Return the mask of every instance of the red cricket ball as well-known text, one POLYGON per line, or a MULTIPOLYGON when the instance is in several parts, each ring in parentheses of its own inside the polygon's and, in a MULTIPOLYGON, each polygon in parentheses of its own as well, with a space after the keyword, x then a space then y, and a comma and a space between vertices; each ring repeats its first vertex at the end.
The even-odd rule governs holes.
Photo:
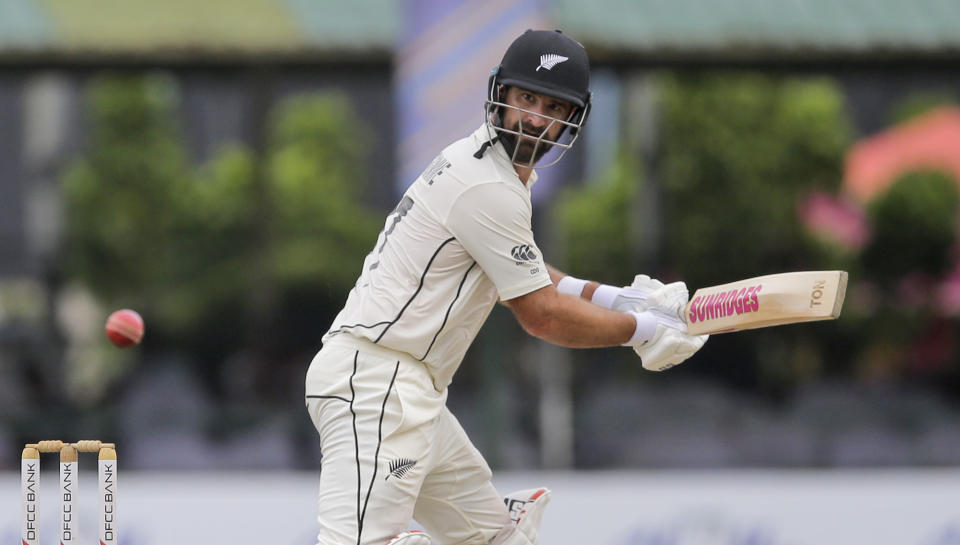
POLYGON ((128 309, 123 309, 114 312, 108 317, 105 327, 106 334, 109 340, 115 345, 121 348, 125 348, 138 344, 144 336, 144 322, 141 316, 135 311, 128 309))

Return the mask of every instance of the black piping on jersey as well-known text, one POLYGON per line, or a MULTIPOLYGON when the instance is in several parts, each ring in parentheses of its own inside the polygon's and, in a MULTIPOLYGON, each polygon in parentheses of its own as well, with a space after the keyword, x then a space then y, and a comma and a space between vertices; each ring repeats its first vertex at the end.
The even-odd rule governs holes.
MULTIPOLYGON (((365 514, 374 483, 377 475, 379 451, 382 441, 382 426, 385 413, 385 407, 389 398, 389 394, 393 388, 398 371, 400 362, 397 361, 390 383, 385 394, 381 409, 378 430, 377 444, 374 455, 374 464, 373 471, 363 504, 362 512, 360 509, 360 476, 359 443, 356 428, 356 416, 354 412, 354 431, 356 450, 357 471, 358 479, 358 491, 357 495, 358 499, 358 522, 357 545, 360 545, 365 514)), ((353 392, 353 384, 351 378, 351 389, 353 392)), ((351 405, 351 411, 353 411, 352 404, 351 405)))
POLYGON ((455 296, 448 307, 444 317, 443 323, 441 325, 423 356, 418 360, 421 361, 425 360, 436 340, 448 321, 448 319, 454 305, 459 298, 466 280, 473 268, 478 264, 475 260, 472 265, 467 270, 460 282, 457 292, 455 296))
POLYGON ((354 368, 349 380, 351 395, 349 400, 339 396, 307 395, 306 398, 323 399, 337 399, 349 403, 349 408, 352 415, 352 423, 355 447, 355 458, 357 470, 357 519, 358 523, 357 544, 360 544, 366 509, 368 504, 377 473, 379 452, 382 441, 382 427, 385 414, 385 408, 397 376, 400 362, 397 361, 390 383, 385 393, 378 424, 378 433, 377 444, 374 455, 374 464, 373 471, 366 495, 363 500, 363 506, 361 510, 361 497, 362 491, 359 437, 357 430, 357 415, 353 405, 356 395, 353 382, 357 372, 359 351, 355 351, 354 358, 354 368))
POLYGON ((420 278, 418 287, 401 309, 393 320, 389 321, 381 321, 371 325, 363 324, 344 325, 329 334, 335 334, 339 333, 346 329, 350 329, 359 327, 366 328, 372 328, 386 324, 386 326, 373 342, 378 343, 386 333, 402 316, 405 311, 421 291, 425 281, 426 276, 432 264, 442 249, 449 243, 455 240, 455 237, 450 237, 442 242, 430 258, 420 278))
MULTIPOLYGON (((358 528, 357 542, 360 543, 360 535, 362 531, 363 522, 360 510, 361 478, 359 451, 359 439, 357 431, 357 415, 354 406, 356 395, 353 381, 357 373, 359 351, 355 351, 353 366, 353 371, 349 379, 351 398, 349 405, 349 409, 352 415, 352 427, 355 445, 355 459, 357 470, 357 506, 358 528)), ((376 457, 374 461, 376 465, 376 457)))
POLYGON ((372 328, 387 324, 391 324, 391 321, 385 320, 371 325, 361 324, 345 325, 341 327, 334 331, 330 332, 332 334, 337 334, 342 332, 347 329, 358 328, 356 327, 368 328, 372 328))
POLYGON ((499 133, 491 139, 483 143, 477 152, 475 152, 474 157, 477 159, 482 159, 487 148, 491 147, 497 143, 500 138, 500 134, 499 133))
POLYGON ((306 395, 306 399, 335 399, 349 403, 353 401, 340 396, 313 395, 306 395))
MULTIPOLYGON (((357 470, 357 507, 358 529, 357 542, 360 543, 360 534, 362 533, 363 519, 360 508, 361 484, 361 469, 359 455, 359 438, 357 430, 357 416, 354 406, 356 394, 353 382, 357 372, 359 351, 355 351, 353 365, 353 370, 349 378, 351 397, 349 400, 338 396, 320 396, 308 395, 307 398, 332 398, 347 401, 352 417, 352 425, 355 447, 355 459, 357 470)), ((376 470, 376 456, 374 459, 374 473, 376 470)), ((379 438, 378 440, 377 451, 379 451, 379 438)))

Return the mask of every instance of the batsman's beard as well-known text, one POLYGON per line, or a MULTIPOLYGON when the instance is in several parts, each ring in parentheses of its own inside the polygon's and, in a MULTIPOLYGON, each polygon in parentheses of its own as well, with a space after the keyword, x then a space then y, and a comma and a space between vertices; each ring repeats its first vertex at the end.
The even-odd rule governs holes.
MULTIPOLYGON (((520 163, 532 166, 536 164, 553 146, 553 141, 549 140, 546 135, 542 135, 542 138, 538 144, 537 139, 539 135, 533 135, 522 132, 519 121, 511 127, 506 128, 506 130, 500 132, 500 140, 503 144, 506 151, 514 163, 520 163), (506 131, 512 131, 519 133, 526 134, 530 138, 522 138, 518 144, 518 135, 506 131)), ((502 118, 498 120, 497 126, 502 128, 502 118)))

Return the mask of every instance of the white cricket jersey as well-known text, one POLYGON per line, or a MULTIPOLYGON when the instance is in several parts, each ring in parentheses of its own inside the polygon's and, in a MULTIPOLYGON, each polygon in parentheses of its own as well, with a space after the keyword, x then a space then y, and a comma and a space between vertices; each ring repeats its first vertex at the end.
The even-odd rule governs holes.
POLYGON ((498 299, 507 300, 535 291, 551 283, 545 263, 532 235, 530 187, 536 180, 536 171, 531 174, 528 187, 521 182, 501 143, 488 148, 480 159, 474 155, 489 138, 485 125, 471 135, 448 146, 408 188, 397 207, 390 213, 371 253, 366 257, 360 277, 323 341, 347 333, 396 351, 404 352, 425 363, 438 390, 446 389, 471 343, 498 299))

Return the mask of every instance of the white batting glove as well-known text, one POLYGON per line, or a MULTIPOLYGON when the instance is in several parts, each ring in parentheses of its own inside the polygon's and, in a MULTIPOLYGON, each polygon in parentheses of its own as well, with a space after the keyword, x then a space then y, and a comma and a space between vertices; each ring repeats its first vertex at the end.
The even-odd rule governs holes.
POLYGON ((647 292, 655 291, 665 287, 665 284, 658 280, 644 274, 640 274, 635 276, 633 283, 628 287, 637 290, 643 290, 647 292))
POLYGON ((687 333, 687 326, 681 316, 689 297, 688 290, 683 282, 676 282, 646 294, 644 299, 648 307, 646 311, 653 315, 657 322, 656 331, 649 341, 633 346, 634 350, 640 357, 644 368, 653 371, 663 371, 684 361, 698 351, 708 339, 708 335, 692 336, 687 333))
POLYGON ((650 306, 647 300, 647 296, 651 293, 664 287, 663 283, 646 275, 637 275, 632 285, 620 288, 613 300, 611 308, 618 311, 635 310, 647 310, 650 306))
POLYGON ((632 286, 618 287, 602 284, 594 291, 591 302, 602 307, 623 312, 632 311, 642 311, 647 309, 646 297, 649 293, 664 287, 663 283, 646 275, 636 275, 632 286))

